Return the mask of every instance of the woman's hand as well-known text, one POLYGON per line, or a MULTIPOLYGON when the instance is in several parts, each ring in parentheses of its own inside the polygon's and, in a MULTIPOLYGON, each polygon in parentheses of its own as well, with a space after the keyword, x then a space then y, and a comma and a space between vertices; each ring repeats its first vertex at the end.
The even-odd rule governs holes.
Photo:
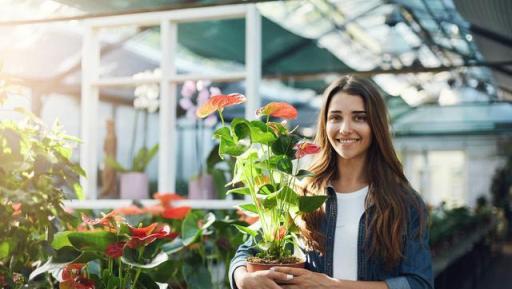
POLYGON ((234 275, 234 280, 236 284, 239 289, 283 289, 276 283, 283 283, 293 278, 293 276, 289 274, 269 270, 254 272, 247 272, 246 267, 240 267, 235 270, 234 275))
POLYGON ((339 280, 332 278, 325 274, 313 272, 306 269, 295 268, 287 267, 273 267, 271 270, 275 272, 292 275, 294 277, 287 281, 280 283, 283 289, 316 289, 327 288, 332 289, 337 287, 339 280))

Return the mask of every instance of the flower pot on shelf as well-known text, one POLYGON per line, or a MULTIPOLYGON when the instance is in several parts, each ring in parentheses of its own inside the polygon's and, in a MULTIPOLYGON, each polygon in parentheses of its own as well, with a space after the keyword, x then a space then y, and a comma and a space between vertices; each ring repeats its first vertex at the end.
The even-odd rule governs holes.
POLYGON ((148 182, 148 178, 145 173, 137 172, 130 172, 121 174, 120 179, 120 199, 147 199, 149 195, 148 190, 149 185, 148 182))
POLYGON ((212 175, 207 174, 203 174, 196 177, 191 178, 188 185, 188 199, 216 199, 216 193, 212 175))

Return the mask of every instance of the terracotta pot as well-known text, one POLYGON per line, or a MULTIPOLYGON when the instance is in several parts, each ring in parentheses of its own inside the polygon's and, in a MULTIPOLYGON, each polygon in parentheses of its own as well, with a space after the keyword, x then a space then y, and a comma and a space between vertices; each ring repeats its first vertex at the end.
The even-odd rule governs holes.
POLYGON ((247 271, 250 272, 254 272, 266 270, 270 270, 270 268, 275 267, 284 267, 301 268, 305 268, 305 262, 296 263, 290 264, 267 264, 259 263, 247 262, 247 271))
POLYGON ((130 199, 134 200, 145 199, 149 198, 148 190, 149 190, 148 178, 145 173, 133 172, 125 173, 121 174, 120 179, 120 199, 130 199))

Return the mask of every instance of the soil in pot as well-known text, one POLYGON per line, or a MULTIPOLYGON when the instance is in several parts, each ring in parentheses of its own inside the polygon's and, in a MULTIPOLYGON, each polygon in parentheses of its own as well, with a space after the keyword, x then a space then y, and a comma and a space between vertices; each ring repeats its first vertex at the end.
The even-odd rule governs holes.
POLYGON ((278 259, 274 259, 254 257, 249 257, 247 261, 247 272, 255 272, 264 270, 268 270, 273 267, 283 267, 304 268, 305 264, 304 260, 294 256, 289 256, 291 257, 286 257, 278 259))

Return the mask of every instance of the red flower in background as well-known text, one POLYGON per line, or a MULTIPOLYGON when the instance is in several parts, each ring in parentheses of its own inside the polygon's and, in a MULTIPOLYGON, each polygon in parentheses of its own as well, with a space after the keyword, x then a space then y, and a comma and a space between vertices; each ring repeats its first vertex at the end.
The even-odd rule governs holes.
POLYGON ((163 193, 157 192, 153 197, 161 202, 162 206, 166 207, 170 207, 172 206, 172 202, 176 201, 185 200, 183 197, 175 193, 163 193))
POLYGON ((185 206, 181 207, 171 207, 165 208, 162 214, 163 219, 164 218, 169 219, 183 220, 191 210, 191 207, 188 207, 185 206))
POLYGON ((73 263, 64 267, 62 274, 62 282, 60 282, 59 287, 61 289, 95 289, 95 284, 93 280, 88 279, 85 270, 84 271, 85 264, 79 263, 73 263))
POLYGON ((306 155, 319 153, 318 152, 320 151, 320 147, 318 145, 311 143, 304 142, 296 145, 296 153, 295 155, 297 159, 299 159, 306 155))
POLYGON ((171 231, 169 225, 161 225, 154 223, 146 227, 136 228, 130 226, 131 238, 127 244, 128 247, 134 249, 141 246, 145 246, 153 242, 158 239, 166 238, 173 239, 178 235, 171 231))
POLYGON ((21 214, 21 210, 22 204, 20 203, 14 203, 10 206, 12 207, 14 211, 13 210, 12 216, 16 216, 21 214))
POLYGON ((215 95, 210 97, 207 102, 200 107, 196 112, 196 115, 200 118, 204 118, 216 111, 222 111, 226 107, 242 103, 246 101, 246 97, 244 95, 236 93, 226 95, 215 95))
POLYGON ((126 242, 116 242, 118 243, 113 243, 108 245, 105 251, 105 254, 110 257, 113 258, 118 258, 122 256, 123 254, 124 244, 125 246, 126 242))
POLYGON ((256 115, 259 117, 264 115, 291 120, 296 118, 298 114, 297 110, 291 105, 287 103, 283 102, 271 102, 256 111, 256 115))
POLYGON ((131 205, 127 207, 117 208, 114 210, 116 214, 128 216, 131 215, 137 215, 144 214, 145 212, 143 209, 138 207, 134 205, 131 205))

